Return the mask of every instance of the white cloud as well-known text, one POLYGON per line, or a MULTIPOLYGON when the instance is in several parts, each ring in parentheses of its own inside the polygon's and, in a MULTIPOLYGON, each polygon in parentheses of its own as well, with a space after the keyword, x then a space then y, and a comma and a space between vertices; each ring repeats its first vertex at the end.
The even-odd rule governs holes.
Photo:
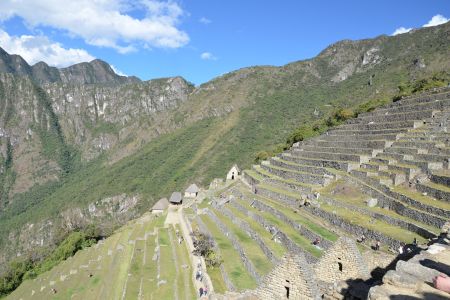
POLYGON ((209 19, 205 17, 203 17, 199 19, 199 22, 206 25, 211 23, 212 21, 209 19))
POLYGON ((434 16, 427 22, 429 23, 424 24, 423 27, 427 27, 436 26, 442 24, 443 24, 449 21, 450 19, 447 18, 442 15, 439 14, 434 16))
POLYGON ((128 75, 118 69, 113 65, 110 65, 110 66, 114 72, 118 75, 123 76, 128 76, 128 75))
POLYGON ((217 56, 216 58, 212 53, 208 52, 203 52, 200 56, 201 59, 206 60, 217 60, 217 56))
POLYGON ((410 28, 400 27, 396 29, 392 34, 394 36, 400 34, 406 33, 412 30, 414 28, 410 28))
POLYGON ((189 41, 189 36, 181 30, 177 26, 184 12, 178 4, 171 0, 136 0, 131 2, 124 0, 35 0, 0 0, 0 21, 4 21, 16 16, 23 18, 27 25, 32 28, 41 27, 49 27, 59 29, 74 37, 81 37, 86 43, 97 46, 113 48, 122 53, 133 51, 140 47, 150 48, 154 47, 167 48, 177 48, 186 45, 189 41), (141 18, 136 18, 128 13, 138 11, 146 15, 141 18))
POLYGON ((59 43, 49 40, 48 37, 41 35, 35 36, 31 35, 11 36, 5 31, 0 29, 0 46, 6 51, 11 54, 17 54, 23 57, 30 65, 38 62, 43 61, 50 65, 58 67, 64 67, 81 62, 90 61, 94 59, 87 51, 83 49, 65 48, 59 43))

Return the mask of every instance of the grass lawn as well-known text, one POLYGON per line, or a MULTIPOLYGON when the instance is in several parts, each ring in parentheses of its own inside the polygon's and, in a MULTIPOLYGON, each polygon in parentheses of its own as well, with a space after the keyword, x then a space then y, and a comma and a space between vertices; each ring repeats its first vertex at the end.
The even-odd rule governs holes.
MULTIPOLYGON (((179 245, 174 228, 171 228, 172 234, 174 238, 175 249, 178 262, 179 273, 177 279, 178 291, 179 299, 184 299, 188 300, 191 299, 195 299, 196 293, 194 285, 192 281, 192 271, 193 271, 189 257, 187 246, 185 240, 179 245)), ((175 228, 181 233, 181 229, 177 225, 175 228)))
MULTIPOLYGON (((215 224, 208 216, 202 215, 201 218, 213 236, 218 245, 223 261, 224 267, 230 279, 234 285, 238 290, 251 289, 256 288, 256 282, 246 270, 237 252, 233 247, 229 239, 221 233, 219 229, 215 224)), ((214 281, 213 283, 214 287, 215 285, 214 281)))
POLYGON ((154 299, 174 299, 175 295, 174 284, 177 277, 177 273, 172 254, 173 248, 172 250, 171 246, 168 229, 166 228, 160 228, 159 231, 159 241, 158 239, 160 250, 160 276, 159 280, 164 280, 167 282, 160 285, 157 289, 154 294, 154 299))
POLYGON ((271 214, 266 212, 262 212, 250 206, 248 202, 244 200, 237 200, 240 204, 249 210, 264 217, 267 221, 275 225, 282 231, 294 242, 300 247, 304 249, 316 257, 320 257, 323 251, 318 249, 311 244, 312 241, 309 240, 297 232, 294 228, 278 219, 278 218, 271 214))
POLYGON ((255 241, 246 233, 237 226, 238 225, 233 224, 231 220, 222 214, 217 210, 213 210, 217 216, 235 235, 239 241, 245 252, 247 256, 253 264, 260 275, 265 275, 272 269, 273 265, 255 241))
POLYGON ((232 211, 235 216, 247 222, 252 229, 257 233, 258 233, 268 247, 273 253, 277 258, 281 258, 286 252, 286 249, 279 243, 275 242, 272 238, 272 234, 252 219, 246 215, 245 215, 238 210, 232 206, 227 207, 232 211))

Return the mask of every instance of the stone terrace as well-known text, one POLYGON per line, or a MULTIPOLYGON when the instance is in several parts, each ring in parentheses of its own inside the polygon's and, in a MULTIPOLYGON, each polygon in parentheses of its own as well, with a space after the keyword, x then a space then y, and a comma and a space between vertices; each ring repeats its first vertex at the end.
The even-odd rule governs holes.
POLYGON ((386 248, 397 249, 400 243, 409 243, 416 237, 421 243, 435 237, 439 229, 450 216, 450 175, 449 168, 450 146, 450 90, 446 89, 434 94, 430 93, 404 99, 358 117, 318 137, 296 144, 289 150, 244 172, 244 178, 256 194, 276 202, 292 210, 303 211, 326 223, 357 238, 364 234, 369 239, 367 246, 379 239, 386 248))

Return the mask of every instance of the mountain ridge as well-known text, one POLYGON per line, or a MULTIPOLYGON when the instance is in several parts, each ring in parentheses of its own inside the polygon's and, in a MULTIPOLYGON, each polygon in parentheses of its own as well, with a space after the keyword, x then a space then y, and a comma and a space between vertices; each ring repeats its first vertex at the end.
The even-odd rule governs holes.
POLYGON ((5 50, 0 47, 0 73, 9 73, 22 76, 29 76, 37 82, 41 84, 57 82, 79 84, 96 84, 100 83, 109 84, 119 83, 120 84, 141 82, 141 80, 134 76, 123 76, 116 74, 109 64, 104 61, 99 59, 95 59, 89 62, 83 62, 62 68, 52 67, 42 61, 30 66, 20 55, 12 54, 8 54, 5 50))

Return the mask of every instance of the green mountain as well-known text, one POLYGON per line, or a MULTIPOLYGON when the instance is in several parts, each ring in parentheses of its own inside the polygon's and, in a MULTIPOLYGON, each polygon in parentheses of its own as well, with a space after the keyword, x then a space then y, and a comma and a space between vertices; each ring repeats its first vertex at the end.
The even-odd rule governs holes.
POLYGON ((206 185, 215 177, 222 177, 233 163, 249 168, 259 150, 275 150, 296 127, 328 117, 339 108, 355 107, 370 100, 383 102, 398 93, 398 86, 450 71, 450 23, 441 26, 426 28, 393 37, 384 36, 360 41, 342 41, 328 47, 314 58, 279 67, 267 66, 249 67, 229 73, 196 87, 180 77, 153 80, 142 82, 135 78, 124 78, 116 75, 106 63, 95 61, 59 70, 40 63, 31 67, 18 56, 0 52, 0 264, 4 266, 13 256, 43 255, 55 247, 68 232, 94 224, 106 234, 112 229, 147 210, 160 197, 184 188, 191 182, 206 185))

